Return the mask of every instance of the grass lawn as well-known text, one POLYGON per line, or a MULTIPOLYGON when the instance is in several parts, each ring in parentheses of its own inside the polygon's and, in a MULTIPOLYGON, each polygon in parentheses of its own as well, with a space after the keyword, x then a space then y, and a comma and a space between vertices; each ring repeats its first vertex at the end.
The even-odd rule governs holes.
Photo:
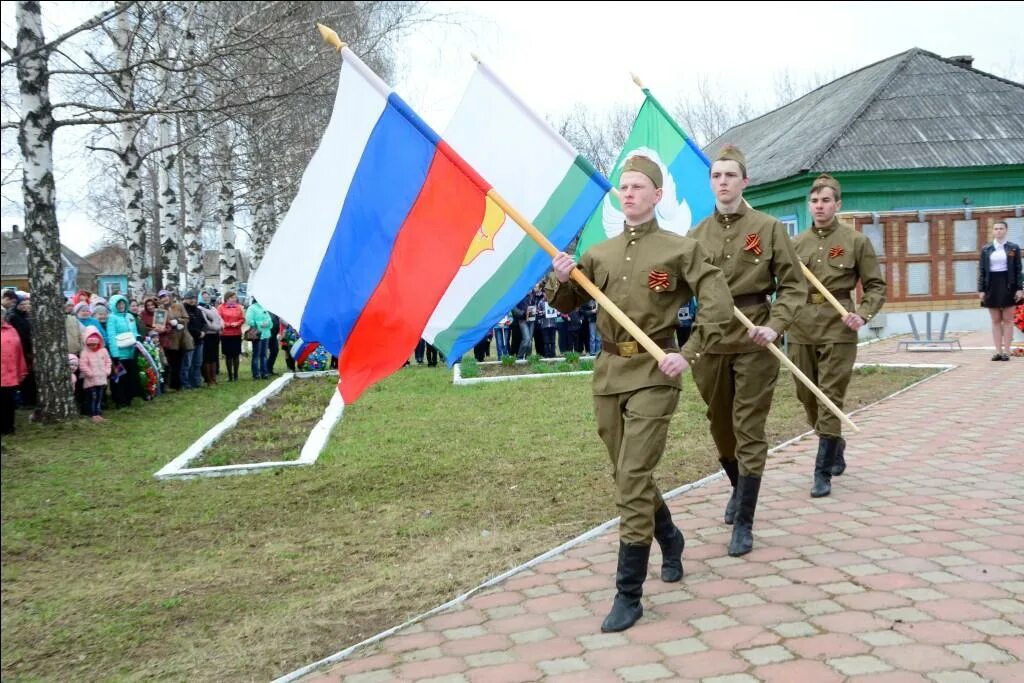
MULTIPOLYGON (((2 674, 3 680, 266 680, 333 653, 423 611, 616 515, 605 454, 596 434, 587 377, 560 377, 464 387, 452 387, 450 371, 412 366, 370 389, 343 417, 316 466, 254 475, 202 480, 157 482, 151 475, 266 383, 246 381, 166 397, 123 411, 110 411, 105 424, 28 425, 20 413, 17 436, 4 439, 2 470, 2 674)), ((658 477, 664 491, 717 470, 702 403, 688 377, 658 477)), ((848 411, 882 397, 932 372, 923 370, 877 370, 858 373, 851 386, 848 411)), ((782 374, 768 426, 773 444, 805 431, 790 377, 782 374)), ((262 430, 277 428, 264 415, 239 426, 247 435, 225 437, 255 451, 264 450, 262 430)), ((321 413, 336 385, 331 377, 305 380, 302 399, 321 413)))

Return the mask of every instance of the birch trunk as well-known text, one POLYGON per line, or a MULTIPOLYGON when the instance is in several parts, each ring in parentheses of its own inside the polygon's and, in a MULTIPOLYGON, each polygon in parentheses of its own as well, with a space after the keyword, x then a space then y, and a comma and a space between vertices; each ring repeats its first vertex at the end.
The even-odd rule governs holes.
POLYGON ((237 264, 237 256, 235 246, 234 203, 232 177, 232 157, 231 142, 228 134, 223 134, 218 143, 219 193, 218 212, 221 231, 219 267, 221 292, 236 288, 238 283, 237 264))
POLYGON ((171 118, 167 115, 160 115, 158 119, 158 137, 161 150, 158 166, 158 197, 162 237, 161 241, 162 247, 163 280, 165 288, 176 290, 182 287, 179 263, 179 244, 180 240, 179 229, 177 196, 171 184, 171 174, 176 163, 177 155, 172 144, 171 118))
MULTIPOLYGON (((204 286, 203 255, 201 232, 202 197, 198 182, 200 167, 199 149, 200 143, 199 116, 194 113, 185 114, 185 136, 188 141, 183 147, 182 186, 184 213, 183 238, 186 256, 186 268, 188 287, 197 289, 204 286)), ((193 110, 198 109, 197 69, 192 68, 187 72, 187 101, 193 110)), ((184 51, 189 64, 195 63, 195 47, 194 34, 190 29, 185 32, 184 51)))
MULTIPOLYGON (((120 160, 122 175, 121 181, 122 199, 128 232, 129 282, 130 296, 141 296, 145 290, 146 279, 149 275, 145 256, 146 234, 146 222, 144 208, 144 195, 141 176, 142 158, 138 151, 137 140, 140 126, 137 119, 130 119, 120 123, 118 156, 120 160)), ((127 112, 134 111, 135 72, 131 67, 134 36, 132 29, 130 12, 122 11, 117 17, 112 39, 117 53, 118 70, 112 77, 112 86, 121 107, 127 112)), ((118 1, 117 6, 121 7, 127 3, 118 1)))
POLYGON ((16 13, 17 33, 17 72, 21 101, 21 122, 18 138, 23 160, 23 194, 25 218, 25 237, 32 302, 31 321, 34 352, 30 363, 38 389, 37 415, 40 420, 48 422, 67 419, 77 414, 69 378, 65 329, 64 297, 62 291, 63 265, 55 205, 52 146, 55 127, 49 95, 48 51, 45 47, 39 2, 18 2, 16 13))

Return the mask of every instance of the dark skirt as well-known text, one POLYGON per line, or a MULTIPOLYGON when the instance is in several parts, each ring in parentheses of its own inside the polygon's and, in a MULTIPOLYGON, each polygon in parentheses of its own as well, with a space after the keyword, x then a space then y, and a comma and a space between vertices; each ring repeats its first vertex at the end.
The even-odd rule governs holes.
POLYGON ((237 357, 241 355, 241 336, 222 336, 220 338, 222 351, 224 356, 229 358, 233 357, 237 357))
POLYGON ((1009 277, 1007 272, 989 272, 988 284, 982 306, 988 308, 1005 308, 1012 307, 1016 305, 1014 300, 1013 293, 1009 287, 1009 277))
POLYGON ((203 364, 214 364, 218 362, 220 347, 220 335, 215 333, 207 333, 204 338, 203 351, 203 364))

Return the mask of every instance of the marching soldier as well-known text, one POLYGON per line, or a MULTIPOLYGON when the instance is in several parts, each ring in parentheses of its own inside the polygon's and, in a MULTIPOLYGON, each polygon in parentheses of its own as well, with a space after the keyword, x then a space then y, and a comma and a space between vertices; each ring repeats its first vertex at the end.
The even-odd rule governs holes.
MULTIPOLYGON (((799 258, 830 293, 850 312, 843 319, 818 290, 809 286, 808 305, 801 308, 789 333, 789 352, 791 360, 809 377, 836 406, 842 408, 856 356, 857 331, 880 310, 885 301, 886 285, 870 240, 865 235, 838 221, 835 216, 842 204, 840 183, 828 174, 823 174, 814 181, 809 196, 809 206, 815 225, 794 240, 794 247, 799 258), (863 299, 854 313, 850 294, 860 280, 863 290, 863 299)), ((819 437, 811 497, 829 496, 832 476, 841 475, 845 469, 845 443, 839 418, 819 403, 814 394, 797 381, 796 394, 803 405, 810 425, 819 437)))
POLYGON ((709 177, 716 200, 716 210, 689 234, 701 244, 727 278, 733 302, 756 326, 750 332, 737 320, 732 320, 725 332, 693 369, 694 380, 708 408, 710 431, 718 449, 720 461, 734 488, 723 517, 726 524, 735 524, 727 553, 732 556, 744 555, 752 550, 752 526, 768 449, 764 430, 781 362, 765 348, 785 332, 808 295, 790 239, 783 225, 775 218, 746 206, 742 192, 749 182, 745 157, 739 149, 727 144, 713 163, 709 177), (768 298, 775 293, 774 304, 768 298))
MULTIPOLYGON (((602 341, 602 351, 594 364, 593 391, 598 432, 610 455, 621 521, 615 600, 601 628, 605 633, 631 628, 644 612, 640 601, 653 537, 660 545, 663 559, 661 579, 670 583, 683 577, 681 557, 685 542, 652 477, 665 447, 668 427, 677 406, 683 371, 703 364, 705 348, 718 342, 731 315, 731 300, 723 273, 711 264, 699 243, 660 228, 653 212, 662 195, 663 173, 657 164, 644 156, 628 158, 620 178, 620 199, 626 219, 624 233, 588 249, 577 267, 667 354, 657 363, 603 307, 598 309, 597 325, 602 341), (676 344, 677 311, 696 293, 700 306, 694 333, 681 350, 676 344)), ((575 265, 571 257, 561 252, 553 259, 554 277, 548 288, 548 301, 562 312, 572 311, 591 297, 569 278, 575 265)))

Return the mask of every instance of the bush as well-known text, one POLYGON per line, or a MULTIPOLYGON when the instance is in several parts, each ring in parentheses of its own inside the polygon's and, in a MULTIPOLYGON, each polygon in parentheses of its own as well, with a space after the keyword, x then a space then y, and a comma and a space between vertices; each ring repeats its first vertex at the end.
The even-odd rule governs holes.
POLYGON ((464 378, 474 378, 480 376, 480 370, 479 365, 475 359, 476 358, 465 358, 460 362, 461 370, 461 376, 464 378))

